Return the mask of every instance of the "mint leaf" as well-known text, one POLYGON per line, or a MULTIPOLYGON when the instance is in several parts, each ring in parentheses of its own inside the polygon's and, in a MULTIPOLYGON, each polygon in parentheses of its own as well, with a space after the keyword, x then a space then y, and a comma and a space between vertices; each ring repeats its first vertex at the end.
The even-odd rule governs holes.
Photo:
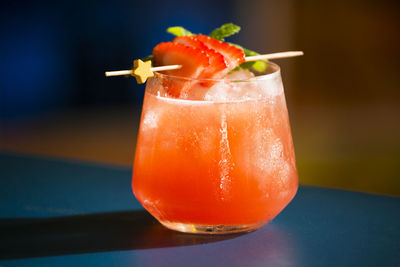
POLYGON ((167 32, 173 35, 178 36, 189 36, 194 35, 191 32, 182 27, 178 26, 175 26, 167 28, 167 32))
POLYGON ((230 36, 239 32, 241 28, 239 28, 241 27, 231 23, 227 23, 216 29, 212 31, 208 36, 217 40, 224 41, 225 38, 230 36))

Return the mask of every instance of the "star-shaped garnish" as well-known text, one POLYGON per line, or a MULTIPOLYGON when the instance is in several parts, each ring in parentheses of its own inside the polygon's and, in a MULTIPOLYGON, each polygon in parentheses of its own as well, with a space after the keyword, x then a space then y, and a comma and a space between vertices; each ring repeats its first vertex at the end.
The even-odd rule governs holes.
POLYGON ((147 78, 155 76, 154 75, 154 74, 151 70, 151 61, 149 61, 143 62, 142 60, 138 59, 137 59, 133 61, 132 75, 131 73, 131 75, 135 77, 137 82, 137 83, 142 84, 146 82, 147 78))

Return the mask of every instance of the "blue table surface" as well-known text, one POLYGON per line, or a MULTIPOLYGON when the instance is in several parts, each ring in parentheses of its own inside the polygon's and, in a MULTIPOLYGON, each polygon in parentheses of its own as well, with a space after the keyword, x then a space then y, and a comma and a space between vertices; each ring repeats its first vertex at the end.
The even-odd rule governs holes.
POLYGON ((134 197, 131 190, 131 169, 47 158, 0 153, 0 266, 213 266, 400 266, 400 198, 313 187, 301 186, 295 198, 284 211, 265 227, 251 233, 220 236, 191 235, 170 231, 161 226, 145 211, 134 197))

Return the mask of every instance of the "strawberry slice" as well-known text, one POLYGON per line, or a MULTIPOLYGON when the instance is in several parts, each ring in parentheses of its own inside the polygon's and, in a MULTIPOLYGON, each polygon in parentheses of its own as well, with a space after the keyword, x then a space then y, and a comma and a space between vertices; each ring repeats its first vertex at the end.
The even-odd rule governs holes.
POLYGON ((214 78, 220 78, 225 75, 229 71, 221 72, 227 68, 227 66, 223 55, 213 49, 208 48, 205 44, 194 36, 182 36, 174 38, 173 42, 183 44, 183 45, 200 49, 205 52, 208 56, 210 61, 210 66, 204 70, 202 74, 198 77, 201 78, 207 79, 214 78))
POLYGON ((245 61, 245 56, 242 50, 226 43, 224 42, 219 41, 208 36, 199 34, 194 36, 210 49, 214 49, 216 51, 220 53, 224 56, 227 65, 227 69, 226 73, 232 70, 245 61))
MULTIPOLYGON (((208 55, 201 50, 202 49, 186 46, 181 43, 163 42, 154 47, 153 52, 153 58, 156 66, 171 65, 176 65, 174 64, 182 65, 181 69, 165 71, 166 74, 175 76, 191 78, 195 79, 200 77, 206 68, 210 66, 210 61, 208 55)), ((184 97, 188 95, 190 89, 195 81, 182 79, 166 78, 163 82, 164 87, 169 95, 173 97, 184 97)))
POLYGON ((208 47, 205 45, 194 36, 178 36, 180 37, 175 37, 173 41, 174 43, 178 43, 191 47, 198 48, 204 51, 208 50, 208 47))

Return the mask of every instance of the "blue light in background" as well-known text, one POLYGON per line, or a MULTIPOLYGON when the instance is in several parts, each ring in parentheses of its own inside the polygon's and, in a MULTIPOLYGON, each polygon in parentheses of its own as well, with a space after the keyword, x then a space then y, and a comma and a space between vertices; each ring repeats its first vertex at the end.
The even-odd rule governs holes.
POLYGON ((200 2, 184 2, 176 0, 164 1, 125 1, 121 0, 111 1, 48 1, 44 3, 28 2, 23 5, 12 3, 0 9, 0 33, 2 37, 0 44, 0 118, 12 118, 28 116, 58 109, 113 105, 117 106, 141 104, 145 86, 136 84, 134 79, 122 77, 108 79, 104 77, 104 71, 130 68, 133 59, 150 55, 155 44, 165 41, 170 41, 173 37, 165 32, 167 27, 177 25, 186 27, 194 32, 206 33, 226 22, 233 21, 230 0, 217 1, 211 0, 204 0, 200 2))
POLYGON ((38 14, 34 16, 25 16, 23 20, 12 17, 8 17, 5 23, 1 25, 1 35, 5 37, 0 44, 0 89, 0 116, 3 118, 10 118, 34 114, 59 106, 63 105, 66 99, 61 87, 65 86, 65 68, 64 70, 66 56, 59 34, 60 29, 56 23, 42 14, 38 14))

